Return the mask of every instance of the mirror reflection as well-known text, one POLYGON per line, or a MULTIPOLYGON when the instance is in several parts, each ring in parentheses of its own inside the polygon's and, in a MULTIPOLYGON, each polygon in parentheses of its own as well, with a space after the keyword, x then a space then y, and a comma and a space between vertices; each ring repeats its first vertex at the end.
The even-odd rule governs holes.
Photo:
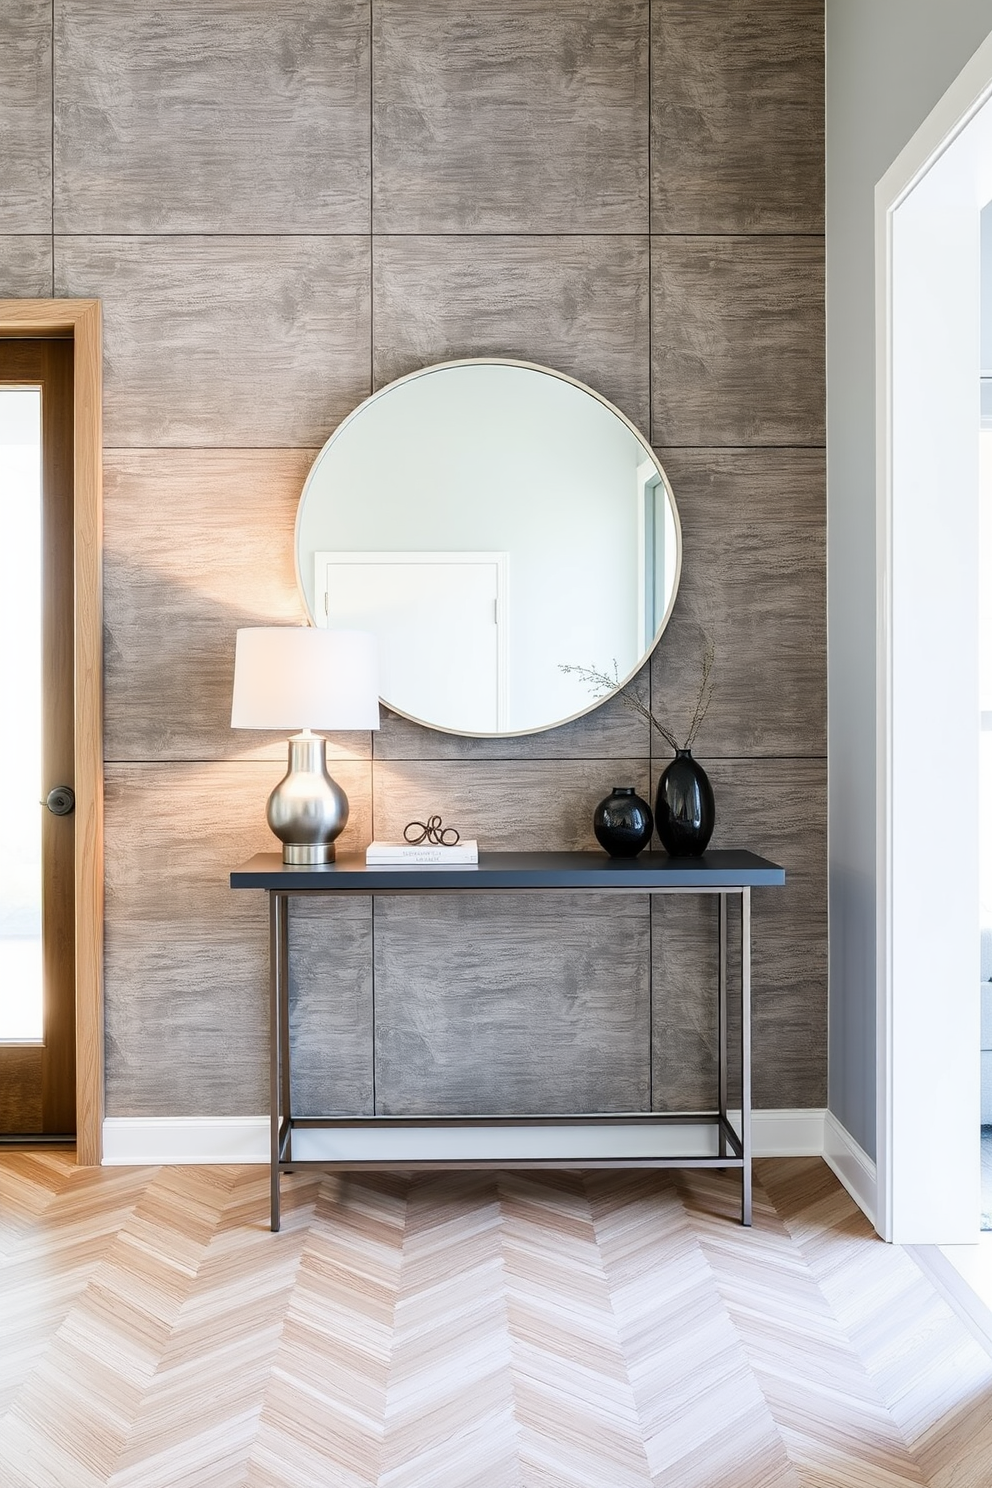
POLYGON ((638 669, 668 621, 679 578, 681 539, 676 507, 665 475, 647 443, 623 415, 591 390, 554 371, 509 361, 471 361, 426 368, 379 391, 346 419, 319 454, 305 485, 297 518, 296 569, 308 612, 316 625, 373 630, 379 640, 383 703, 426 725, 463 734, 490 736, 533 732, 555 726, 600 704, 580 678, 561 669, 577 665, 608 672, 623 683, 638 669))

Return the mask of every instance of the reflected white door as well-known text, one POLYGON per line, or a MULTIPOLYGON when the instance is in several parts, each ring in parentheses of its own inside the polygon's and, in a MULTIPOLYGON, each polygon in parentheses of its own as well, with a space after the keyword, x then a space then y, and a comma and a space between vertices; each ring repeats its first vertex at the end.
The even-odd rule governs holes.
POLYGON ((374 631, 379 643, 382 698, 387 704, 412 717, 427 717, 440 726, 484 735, 502 727, 506 712, 506 641, 505 554, 457 553, 320 553, 316 555, 317 613, 330 628, 359 628, 374 631))

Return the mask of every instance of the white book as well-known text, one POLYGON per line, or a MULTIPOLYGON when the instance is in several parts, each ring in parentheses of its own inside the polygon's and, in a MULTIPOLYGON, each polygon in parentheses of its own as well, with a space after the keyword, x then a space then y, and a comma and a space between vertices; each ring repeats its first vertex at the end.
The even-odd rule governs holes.
POLYGON ((372 842, 366 850, 366 864, 379 866, 393 864, 449 865, 474 865, 478 863, 478 843, 474 838, 446 847, 427 843, 416 845, 379 841, 372 842))

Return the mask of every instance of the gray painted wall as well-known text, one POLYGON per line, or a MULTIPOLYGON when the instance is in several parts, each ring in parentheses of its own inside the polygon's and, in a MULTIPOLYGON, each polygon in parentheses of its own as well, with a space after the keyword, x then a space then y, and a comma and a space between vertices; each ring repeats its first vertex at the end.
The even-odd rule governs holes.
MULTIPOLYGON (((820 0, 443 0, 176 0, 154 12, 132 0, 55 0, 54 57, 51 0, 10 0, 0 19, 0 294, 100 296, 105 311, 107 938, 107 1110, 111 1115, 252 1114, 266 1108, 265 910, 258 896, 228 891, 226 872, 254 850, 273 847, 262 816, 285 743, 229 730, 233 638, 237 625, 299 621, 291 548, 295 504, 315 450, 370 389, 433 360, 498 353, 553 365, 597 387, 649 433, 674 484, 686 538, 682 587, 668 635, 638 684, 676 730, 688 726, 706 631, 716 642, 715 697, 697 746, 717 786, 717 845, 745 844, 785 863, 789 886, 755 904, 755 1098, 760 1107, 820 1106, 826 1099, 826 868, 822 11, 820 0)), ((714 1058, 712 906, 605 902, 489 912, 468 934, 457 904, 310 910, 296 921, 294 1028, 301 1101, 399 1109, 422 1100, 425 1068, 438 1105, 472 1100, 690 1106, 712 1098, 714 1058), (483 1031, 502 1027, 518 1056, 496 1082, 483 1031), (487 1078, 465 1081, 466 1058, 487 1078)), ((344 847, 357 847, 434 808, 489 847, 594 848, 592 808, 615 782, 651 789, 667 759, 636 715, 610 704, 571 726, 519 741, 456 740, 389 717, 378 735, 336 738, 330 750, 353 807, 344 847)))
POLYGON ((875 812, 875 659, 874 186, 992 28, 992 6, 985 0, 826 0, 827 136, 828 615, 830 807, 829 811, 830 985, 829 1108, 869 1154, 875 1156, 875 812))

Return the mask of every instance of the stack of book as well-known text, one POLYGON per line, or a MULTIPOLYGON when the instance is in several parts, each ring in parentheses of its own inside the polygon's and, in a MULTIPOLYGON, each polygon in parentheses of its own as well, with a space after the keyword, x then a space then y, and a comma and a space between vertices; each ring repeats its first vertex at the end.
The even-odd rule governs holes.
POLYGON ((366 866, 382 866, 402 864, 431 866, 436 865, 464 866, 478 864, 478 845, 475 839, 460 841, 452 846, 440 846, 428 843, 413 845, 402 842, 373 841, 366 850, 366 866))

